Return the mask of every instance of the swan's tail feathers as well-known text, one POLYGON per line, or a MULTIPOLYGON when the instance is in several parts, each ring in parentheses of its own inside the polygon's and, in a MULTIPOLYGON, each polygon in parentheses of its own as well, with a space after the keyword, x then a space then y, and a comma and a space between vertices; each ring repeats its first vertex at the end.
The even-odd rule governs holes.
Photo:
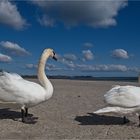
POLYGON ((96 114, 103 114, 116 113, 120 113, 121 112, 121 108, 119 107, 107 107, 100 109, 94 112, 96 114))

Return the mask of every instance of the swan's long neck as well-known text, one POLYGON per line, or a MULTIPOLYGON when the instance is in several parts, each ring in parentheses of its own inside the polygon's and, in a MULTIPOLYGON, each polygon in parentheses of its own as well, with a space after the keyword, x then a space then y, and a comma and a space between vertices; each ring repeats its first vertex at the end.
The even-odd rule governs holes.
POLYGON ((46 52, 43 52, 43 54, 41 56, 38 67, 38 79, 43 88, 49 92, 53 92, 53 88, 51 83, 47 77, 45 73, 45 66, 46 62, 49 57, 50 54, 46 52))

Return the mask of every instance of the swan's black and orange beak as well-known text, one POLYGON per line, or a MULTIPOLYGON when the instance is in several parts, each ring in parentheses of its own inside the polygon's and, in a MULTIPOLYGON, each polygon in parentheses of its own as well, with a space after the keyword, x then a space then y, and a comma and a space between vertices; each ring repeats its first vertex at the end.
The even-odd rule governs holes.
POLYGON ((56 61, 57 61, 57 59, 54 51, 53 54, 54 54, 52 58, 56 61))

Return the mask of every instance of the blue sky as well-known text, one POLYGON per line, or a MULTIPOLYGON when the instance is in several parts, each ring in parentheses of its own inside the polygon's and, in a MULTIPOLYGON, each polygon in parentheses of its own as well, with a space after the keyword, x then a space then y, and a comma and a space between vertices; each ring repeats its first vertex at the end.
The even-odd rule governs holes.
POLYGON ((1 0, 0 3, 0 69, 11 72, 15 72, 19 74, 25 74, 29 75, 36 74, 38 61, 38 60, 44 48, 53 48, 57 55, 58 61, 56 62, 50 59, 47 63, 46 68, 46 73, 50 75, 74 75, 107 76, 137 76, 140 70, 139 62, 140 58, 139 52, 140 52, 140 2, 136 1, 118 0, 120 1, 96 1, 92 0, 88 1, 84 0, 72 1, 68 0, 62 1, 59 0, 55 1, 51 0, 41 1, 29 0, 31 1, 15 1, 1 0))

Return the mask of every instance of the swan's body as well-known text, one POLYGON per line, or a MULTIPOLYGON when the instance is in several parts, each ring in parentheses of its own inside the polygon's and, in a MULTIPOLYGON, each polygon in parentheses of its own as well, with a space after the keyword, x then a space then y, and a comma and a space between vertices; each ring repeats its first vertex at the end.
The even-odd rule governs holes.
POLYGON ((106 107, 102 109, 100 109, 94 112, 94 113, 99 114, 113 113, 118 114, 124 114, 122 115, 137 113, 140 111, 140 87, 132 86, 120 86, 118 85, 116 86, 111 89, 104 95, 104 99, 106 103, 112 106, 113 107, 106 107))
POLYGON ((20 75, 16 74, 13 74, 5 72, 1 72, 0 75, 0 102, 9 103, 14 103, 19 104, 22 110, 22 115, 24 115, 28 108, 36 105, 47 100, 52 97, 53 91, 53 87, 51 83, 48 79, 45 74, 45 64, 47 60, 50 56, 54 58, 54 54, 53 50, 49 49, 46 49, 42 54, 39 62, 38 69, 38 77, 40 84, 40 85, 36 83, 23 79, 20 75))
POLYGON ((109 104, 113 105, 118 106, 129 108, 140 106, 140 87, 132 86, 115 86, 104 95, 105 101, 109 104))
POLYGON ((8 102, 14 103, 21 104, 21 106, 25 105, 27 107, 31 107, 37 105, 39 103, 44 101, 48 99, 52 96, 53 90, 53 88, 50 82, 50 92, 47 91, 49 90, 42 87, 42 86, 36 83, 29 81, 25 80, 21 77, 18 75, 5 72, 2 72, 0 78, 0 101, 5 102, 5 103, 8 102))

